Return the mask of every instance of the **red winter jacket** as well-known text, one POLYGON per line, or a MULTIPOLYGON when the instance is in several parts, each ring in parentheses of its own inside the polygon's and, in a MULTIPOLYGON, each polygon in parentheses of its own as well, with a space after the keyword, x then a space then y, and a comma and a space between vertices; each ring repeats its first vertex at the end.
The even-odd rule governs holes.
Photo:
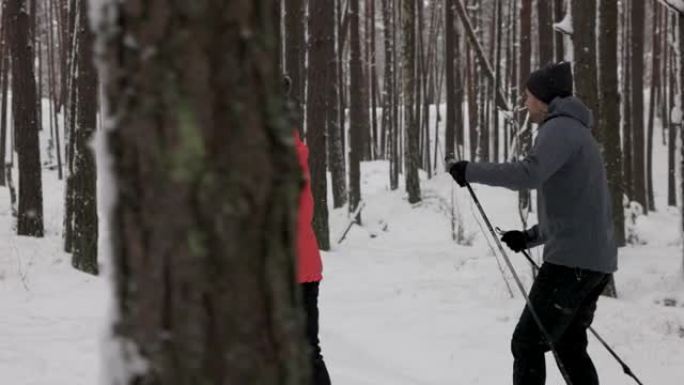
POLYGON ((295 131, 295 141, 298 158, 305 181, 300 194, 298 215, 297 220, 296 247, 298 262, 298 268, 297 277, 298 283, 317 282, 322 279, 322 263, 317 240, 311 224, 313 218, 314 208, 313 198, 310 181, 310 173, 308 165, 308 159, 309 151, 307 145, 302 142, 297 131, 295 131))

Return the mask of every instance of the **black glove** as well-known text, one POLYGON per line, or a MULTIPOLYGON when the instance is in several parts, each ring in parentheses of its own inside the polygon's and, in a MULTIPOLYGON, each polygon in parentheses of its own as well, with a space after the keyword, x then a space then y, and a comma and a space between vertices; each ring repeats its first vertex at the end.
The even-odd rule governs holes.
POLYGON ((466 177, 466 170, 468 163, 467 161, 459 161, 450 166, 449 172, 453 178, 459 186, 463 187, 467 184, 466 177))
POLYGON ((525 232, 519 231, 509 231, 504 233, 501 239, 511 250, 517 253, 523 250, 527 249, 528 238, 525 232))

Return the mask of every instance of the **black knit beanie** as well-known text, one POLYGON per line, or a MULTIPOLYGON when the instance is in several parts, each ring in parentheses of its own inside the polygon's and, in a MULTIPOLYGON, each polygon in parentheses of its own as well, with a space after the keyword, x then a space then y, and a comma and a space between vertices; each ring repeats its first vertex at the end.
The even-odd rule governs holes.
POLYGON ((557 97, 564 97, 571 96, 573 92, 573 81, 571 65, 567 62, 561 62, 556 64, 550 64, 532 73, 529 77, 526 84, 528 90, 537 98, 546 104, 550 104, 553 99, 557 97))

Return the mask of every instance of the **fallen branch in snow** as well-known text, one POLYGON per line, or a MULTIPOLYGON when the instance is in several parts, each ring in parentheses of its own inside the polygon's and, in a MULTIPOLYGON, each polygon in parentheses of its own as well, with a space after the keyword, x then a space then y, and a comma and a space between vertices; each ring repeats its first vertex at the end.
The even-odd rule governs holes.
POLYGON ((361 212, 361 211, 365 206, 365 202, 361 201, 358 205, 355 211, 352 213, 350 221, 347 226, 344 232, 341 236, 337 243, 338 245, 342 243, 346 237, 351 228, 356 221, 356 219, 361 212))

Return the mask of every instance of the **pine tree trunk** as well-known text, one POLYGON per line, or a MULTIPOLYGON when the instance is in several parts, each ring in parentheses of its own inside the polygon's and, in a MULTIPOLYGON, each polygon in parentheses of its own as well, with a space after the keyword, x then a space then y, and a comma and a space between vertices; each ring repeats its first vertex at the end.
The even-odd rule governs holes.
MULTIPOLYGON (((560 33, 554 32, 554 43, 555 61, 559 62, 564 60, 564 54, 563 35, 560 33)), ((553 0, 554 16, 555 22, 559 22, 563 19, 564 13, 564 0, 553 0)))
POLYGON ((463 159, 463 155, 458 147, 458 152, 455 151, 455 145, 456 141, 455 137, 456 131, 462 123, 456 120, 456 110, 461 107, 456 104, 456 73, 459 69, 456 60, 455 54, 458 48, 458 38, 456 30, 454 2, 459 0, 446 0, 445 18, 446 28, 445 44, 446 60, 446 112, 445 143, 445 155, 453 154, 458 159, 463 159))
POLYGON ((0 186, 6 186, 6 170, 7 126, 7 110, 9 62, 9 50, 7 44, 8 37, 7 24, 6 2, 1 3, 2 12, 0 30, 0 79, 2 90, 2 94, 0 103, 0 186))
POLYGON ((370 80, 369 84, 370 88, 371 110, 371 118, 372 136, 371 151, 373 155, 373 159, 379 158, 378 144, 379 142, 378 137, 379 135, 377 109, 378 104, 377 95, 377 82, 376 59, 376 55, 375 10, 375 0, 369 0, 369 7, 367 8, 369 13, 369 31, 368 31, 370 43, 369 44, 369 74, 370 80))
POLYGON ((415 23, 416 17, 416 0, 402 0, 403 13, 402 18, 402 25, 404 33, 404 48, 403 52, 404 56, 404 105, 405 115, 404 130, 406 137, 405 157, 406 177, 406 190, 408 194, 408 201, 413 204, 421 201, 420 185, 419 180, 418 169, 420 161, 419 152, 419 125, 415 118, 415 103, 414 99, 416 83, 415 51, 416 45, 416 27, 415 23))
MULTIPOLYGON (((675 106, 675 93, 677 80, 676 61, 676 53, 674 49, 668 49, 669 55, 668 65, 669 69, 668 74, 670 80, 665 83, 669 84, 669 94, 668 92, 669 105, 666 110, 665 117, 668 128, 668 206, 677 207, 676 170, 676 158, 677 136, 678 128, 677 124, 681 125, 681 121, 676 123, 671 120, 670 113, 671 109, 675 106)), ((674 15, 671 21, 672 34, 671 39, 672 43, 676 42, 676 19, 674 15)))
MULTIPOLYGON (((615 241, 618 247, 625 247, 624 211, 622 207, 623 190, 622 167, 622 157, 620 145, 620 103, 618 87, 619 83, 618 72, 618 0, 601 0, 599 13, 601 30, 599 36, 600 87, 601 91, 599 100, 601 113, 598 122, 603 141, 603 150, 609 187, 611 192, 613 224, 615 241)), ((612 279, 604 293, 609 296, 617 297, 615 283, 612 279)))
POLYGON ((86 4, 87 0, 79 0, 76 35, 77 42, 77 58, 78 78, 75 85, 78 89, 76 125, 74 131, 74 173, 69 179, 69 183, 73 184, 72 190, 74 195, 73 216, 73 250, 72 265, 78 269, 93 274, 97 274, 99 269, 97 263, 98 219, 96 195, 96 171, 94 155, 90 147, 90 143, 95 132, 97 121, 98 81, 93 59, 93 43, 94 37, 88 21, 88 10, 86 4))
MULTIPOLYGON (((519 90, 521 98, 526 88, 526 83, 531 71, 531 60, 532 52, 531 41, 532 19, 532 0, 522 0, 522 5, 520 11, 520 41, 519 64, 519 90)), ((519 192, 519 211, 524 228, 527 223, 527 214, 531 208, 531 198, 529 190, 519 192)), ((520 137, 520 151, 519 156, 523 156, 527 154, 531 148, 532 144, 532 137, 529 127, 520 137)), ((523 123, 525 119, 524 114, 519 121, 521 130, 525 130, 523 123)))
MULTIPOLYGON (((351 34, 350 35, 351 56, 350 65, 350 103, 350 188, 349 212, 354 212, 359 204, 361 199, 360 182, 360 163, 364 155, 364 145, 363 141, 364 133, 369 131, 369 124, 367 110, 367 105, 361 95, 362 90, 366 85, 361 55, 361 48, 359 4, 360 0, 349 0, 351 5, 349 14, 351 34)), ((360 224, 361 220, 360 214, 355 220, 360 224)))
POLYGON ((42 186, 36 103, 36 88, 33 62, 34 58, 33 47, 30 41, 29 26, 30 18, 26 12, 27 6, 26 0, 8 0, 6 10, 9 20, 9 27, 12 56, 12 98, 19 165, 19 205, 17 231, 19 235, 40 237, 44 236, 43 217, 42 186))
POLYGON ((538 29, 539 59, 539 67, 552 63, 554 56, 554 42, 553 19, 553 2, 551 1, 538 0, 537 3, 538 29))
POLYGON ((644 26, 645 2, 634 0, 631 5, 632 26, 631 47, 632 74, 631 79, 632 100, 631 113, 632 111, 634 182, 634 200, 640 204, 644 209, 644 214, 648 214, 647 189, 646 182, 644 128, 644 118, 643 114, 644 106, 644 99, 643 95, 644 83, 644 26))
POLYGON ((328 148, 332 181, 333 203, 334 208, 342 207, 347 201, 346 165, 342 142, 342 135, 343 131, 340 126, 341 116, 344 112, 339 109, 340 87, 338 70, 339 70, 338 56, 335 47, 336 40, 335 39, 336 22, 335 7, 329 5, 325 10, 325 23, 327 74, 327 96, 326 119, 328 130, 328 148))
POLYGON ((623 89, 622 93, 623 117, 623 144, 624 166, 624 180, 625 192, 630 201, 634 201, 634 177, 633 146, 632 104, 632 87, 631 83, 632 75, 632 61, 630 56, 631 50, 631 36, 632 32, 631 23, 631 0, 625 0, 623 11, 623 47, 622 56, 624 72, 622 81, 623 89))
MULTIPOLYGON (((592 112, 594 117, 600 117, 601 113, 598 98, 598 78, 596 44, 597 39, 596 32, 597 6, 598 0, 585 0, 580 7, 578 4, 572 8, 573 30, 582 32, 573 34, 574 58, 575 63, 574 68, 574 76, 576 88, 575 95, 583 101, 592 112)), ((600 125, 592 127, 594 135, 600 143, 605 143, 602 138, 603 134, 600 125)))
POLYGON ((297 385, 310 383, 301 312, 298 305, 299 289, 295 282, 294 229, 300 172, 292 144, 292 128, 287 123, 272 23, 272 0, 183 2, 109 1, 105 5, 118 17, 102 19, 106 26, 99 29, 104 51, 103 66, 109 121, 114 122, 108 137, 114 183, 111 235, 117 315, 111 329, 114 359, 107 364, 129 374, 124 380, 111 378, 109 384, 206 384, 297 385), (155 55, 141 55, 137 47, 156 47, 155 55), (164 12, 139 13, 154 5, 164 12), (140 44, 132 48, 129 38, 140 44))
MULTIPOLYGON (((680 99, 680 108, 684 108, 684 53, 684 28, 684 13, 679 13, 678 18, 679 46, 679 67, 680 69, 679 74, 680 78, 679 81, 680 91, 679 95, 680 99)), ((680 164, 680 175, 684 175, 684 122, 680 122, 679 126, 680 132, 680 153, 681 157, 680 164)), ((684 178, 681 178, 680 182, 681 186, 680 192, 683 200, 684 198, 684 178)), ((684 227, 684 206, 683 204, 681 209, 682 217, 682 224, 684 227)), ((683 254, 682 265, 682 271, 684 274, 684 256, 683 254)))
POLYGON ((319 0, 311 3, 309 10, 309 29, 310 35, 308 43, 309 51, 308 72, 308 86, 306 110, 307 114, 307 129, 306 136, 309 149, 309 167, 311 171, 311 184, 314 202, 314 215, 312 223, 320 248, 324 250, 330 250, 327 197, 327 164, 326 141, 326 116, 332 112, 328 109, 327 97, 328 93, 322 84, 330 84, 327 74, 328 65, 326 54, 329 50, 328 45, 334 44, 326 33, 326 25, 328 21, 325 16, 326 8, 334 9, 333 0, 319 0))
POLYGON ((302 139, 304 136, 304 100, 305 72, 304 63, 306 51, 305 30, 305 8, 306 0, 285 0, 285 57, 285 72, 291 79, 291 90, 290 95, 294 102, 295 118, 295 123, 302 139))
POLYGON ((394 18, 394 2, 387 0, 382 0, 383 12, 383 21, 385 29, 384 36, 385 58, 384 84, 383 111, 383 125, 387 131, 387 148, 386 152, 389 159, 390 173, 390 188, 395 191, 398 187, 398 166, 395 135, 396 127, 396 108, 395 104, 396 96, 395 73, 395 63, 394 59, 395 55, 394 35, 395 31, 394 18))
POLYGON ((655 211, 655 207, 653 187, 653 149, 654 121, 658 107, 657 102, 657 96, 661 87, 660 80, 660 63, 661 59, 660 44, 660 38, 661 34, 659 29, 660 19, 660 5, 658 1, 653 1, 653 11, 652 50, 651 55, 652 59, 649 110, 647 130, 647 144, 646 173, 647 193, 648 211, 655 211))

